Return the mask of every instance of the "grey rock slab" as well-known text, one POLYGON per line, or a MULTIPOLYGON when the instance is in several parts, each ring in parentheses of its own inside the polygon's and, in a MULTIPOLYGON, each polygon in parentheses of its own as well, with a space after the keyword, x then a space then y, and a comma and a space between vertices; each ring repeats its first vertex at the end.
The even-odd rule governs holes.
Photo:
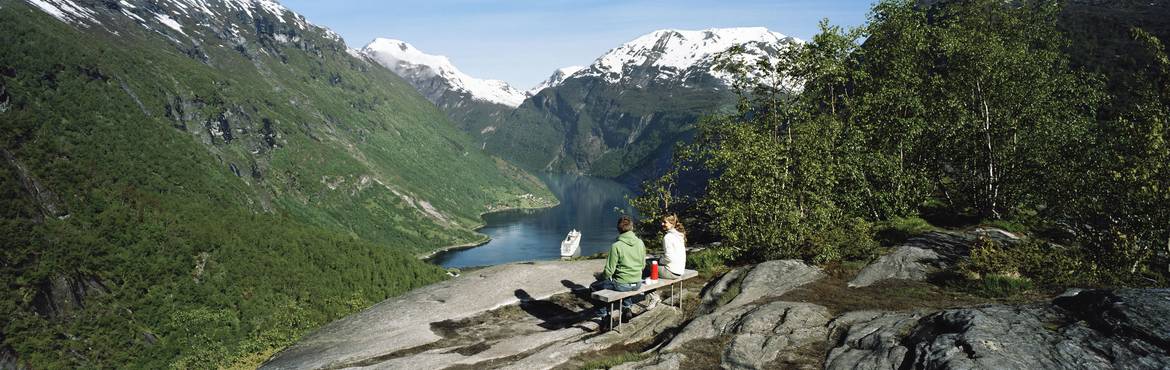
POLYGON ((704 314, 709 313, 717 307, 719 299, 723 296, 734 283, 751 269, 747 267, 738 267, 726 273, 721 278, 704 290, 702 294, 699 306, 697 310, 698 314, 704 314))
POLYGON ((826 276, 820 268, 807 265, 798 260, 774 260, 758 264, 748 272, 741 284, 740 293, 726 305, 719 309, 738 307, 767 297, 778 297, 796 288, 820 279, 826 276))
POLYGON ((1008 242, 1014 240, 1001 235, 998 229, 981 229, 976 233, 946 232, 941 231, 931 232, 911 238, 888 254, 880 258, 864 268, 847 286, 852 287, 866 287, 880 280, 891 279, 925 280, 929 274, 953 266, 961 259, 969 256, 971 246, 982 234, 997 241, 1008 242))
POLYGON ((455 352, 456 348, 444 348, 382 362, 362 369, 437 369, 455 365, 471 365, 495 359, 499 359, 534 351, 561 341, 579 337, 587 332, 578 328, 565 328, 567 329, 537 332, 491 342, 488 349, 471 355, 465 355, 455 352))
POLYGON ((759 305, 753 304, 736 307, 696 318, 663 348, 664 351, 679 351, 686 343, 699 339, 708 339, 728 335, 733 337, 723 354, 723 367, 730 369, 762 368, 769 362, 776 359, 780 352, 816 342, 825 340, 828 332, 826 327, 831 317, 829 310, 823 306, 807 303, 777 301, 759 305))
POLYGON ((686 356, 681 353, 667 353, 641 361, 626 363, 610 368, 613 370, 676 370, 682 368, 682 363, 686 360, 686 356))
POLYGON ((1056 305, 1071 312, 1073 316, 1085 321, 1091 326, 1104 332, 1128 334, 1170 351, 1170 289, 1123 289, 1114 291, 1100 290, 1079 291, 1069 295, 1060 297, 1053 301, 1056 305))
POLYGON ((518 289, 535 299, 543 299, 553 295, 570 291, 569 285, 588 286, 594 279, 593 274, 603 268, 604 260, 563 262, 557 261, 500 265, 466 273, 456 278, 417 289, 379 303, 363 311, 338 320, 319 329, 278 354, 261 366, 265 369, 315 369, 345 366, 443 339, 431 331, 429 323, 465 318, 490 310, 519 302, 518 289))
POLYGON ((820 306, 804 303, 778 302, 761 306, 756 302, 766 299, 778 297, 798 287, 817 280, 826 276, 819 268, 810 266, 796 260, 775 260, 758 264, 747 272, 742 281, 739 295, 723 306, 716 308, 713 312, 697 316, 685 327, 665 346, 663 350, 672 351, 693 340, 714 338, 723 335, 754 332, 758 326, 782 330, 786 322, 801 323, 808 320, 819 320, 821 313, 828 321, 828 310, 820 306), (793 316, 785 316, 791 311, 793 316), (742 327, 745 322, 748 326, 742 327))
POLYGON ((538 351, 504 367, 506 369, 537 369, 550 368, 563 364, 578 355, 611 347, 611 346, 636 343, 651 338, 676 325, 681 317, 678 310, 660 305, 656 308, 636 317, 628 323, 622 324, 621 332, 609 331, 600 334, 586 333, 564 339, 546 346, 538 351))
POLYGON ((1023 239, 1022 237, 1008 231, 996 228, 977 228, 972 231, 974 235, 985 237, 1002 244, 1011 244, 1019 241, 1023 239))
POLYGON ((924 318, 906 340, 914 344, 913 351, 908 358, 912 366, 927 366, 943 369, 991 368, 1000 369, 1092 369, 1111 368, 1111 361, 1085 346, 1085 341, 1108 340, 1076 323, 1054 330, 1045 327, 1045 323, 1059 322, 1060 318, 1045 307, 1038 306, 997 306, 943 311, 924 318))
POLYGON ((848 312, 832 321, 829 326, 830 332, 839 337, 836 341, 841 344, 829 352, 825 365, 825 369, 898 369, 908 350, 900 341, 917 323, 924 313, 898 313, 871 311, 848 312))
POLYGON ((909 246, 900 246, 890 253, 880 257, 874 262, 865 267, 855 278, 848 283, 848 287, 855 288, 869 286, 879 281, 889 279, 901 279, 921 281, 925 280, 929 274, 940 269, 940 255, 935 251, 909 246))
POLYGON ((1117 291, 1083 291, 1068 293, 1049 303, 1015 306, 997 305, 945 310, 929 314, 865 312, 848 313, 832 322, 830 329, 839 338, 837 347, 830 351, 825 367, 829 369, 886 369, 909 368, 945 369, 1170 369, 1170 345, 1165 341, 1170 311, 1170 289, 1126 289, 1117 291))

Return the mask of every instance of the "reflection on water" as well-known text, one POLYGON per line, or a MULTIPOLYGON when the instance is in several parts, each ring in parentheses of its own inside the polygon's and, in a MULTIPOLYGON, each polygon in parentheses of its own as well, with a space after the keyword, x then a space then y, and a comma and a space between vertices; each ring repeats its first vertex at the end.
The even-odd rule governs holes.
POLYGON ((582 256, 606 251, 616 237, 615 225, 621 209, 628 214, 636 214, 625 198, 631 192, 619 183, 604 179, 574 175, 542 175, 542 179, 561 201, 560 205, 550 209, 508 211, 484 215, 486 226, 478 231, 489 236, 493 239, 484 246, 438 254, 430 262, 446 267, 486 266, 518 261, 547 260, 559 259, 559 244, 570 230, 577 229, 583 234, 580 246, 582 256))

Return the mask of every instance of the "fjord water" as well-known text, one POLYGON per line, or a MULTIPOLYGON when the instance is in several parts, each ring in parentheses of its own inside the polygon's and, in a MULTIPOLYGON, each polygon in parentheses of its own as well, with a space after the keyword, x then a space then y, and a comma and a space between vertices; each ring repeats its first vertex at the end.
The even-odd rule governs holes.
POLYGON ((583 236, 580 245, 581 255, 589 255, 605 251, 616 238, 615 223, 622 212, 636 216, 635 210, 629 206, 626 197, 632 194, 630 190, 617 182, 600 178, 576 175, 549 174, 540 177, 562 202, 558 206, 546 209, 505 211, 483 215, 486 225, 478 231, 491 237, 491 242, 474 248, 449 251, 437 255, 430 261, 445 268, 452 267, 487 266, 519 261, 554 260, 560 257, 559 245, 571 229, 578 229, 583 236))

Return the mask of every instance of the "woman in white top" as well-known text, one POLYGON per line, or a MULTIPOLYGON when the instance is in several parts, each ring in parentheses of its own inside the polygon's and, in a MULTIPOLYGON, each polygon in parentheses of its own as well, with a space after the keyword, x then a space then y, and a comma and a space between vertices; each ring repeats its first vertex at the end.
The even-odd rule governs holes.
POLYGON ((663 218, 662 222, 662 226, 666 233, 663 240, 664 251, 664 255, 661 261, 662 268, 659 271, 660 278, 671 279, 675 279, 683 274, 685 267, 686 254, 685 241, 685 229, 676 215, 668 215, 663 218))
MULTIPOLYGON (((676 215, 669 215, 664 217, 661 224, 666 233, 663 240, 664 250, 664 255, 660 261, 658 270, 660 279, 678 279, 684 272, 686 255, 685 242, 685 230, 682 224, 676 215)), ((662 300, 656 292, 651 292, 646 295, 647 301, 644 305, 646 310, 653 309, 662 300)))

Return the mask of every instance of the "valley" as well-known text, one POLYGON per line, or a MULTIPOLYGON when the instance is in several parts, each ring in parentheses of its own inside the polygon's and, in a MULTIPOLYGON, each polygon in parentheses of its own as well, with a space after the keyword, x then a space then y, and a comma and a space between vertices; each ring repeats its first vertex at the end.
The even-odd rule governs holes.
MULTIPOLYGON (((643 3, 331 2, 256 0, 0 0, 0 310, 0 369, 113 368, 451 368, 666 369, 689 368, 1159 368, 1170 367, 1167 288, 1170 283, 1170 21, 1170 1, 884 0, 871 4, 737 2, 691 3, 665 11, 643 3), (630 215, 644 252, 660 256, 683 241, 686 267, 700 275, 661 297, 680 307, 646 304, 617 331, 602 325, 588 288, 605 266, 618 215, 630 215), (570 229, 582 231, 581 256, 560 260, 557 247, 570 229), (844 9, 857 16, 843 25, 824 18, 844 9), (308 20, 340 18, 335 30, 308 20), (667 219, 682 238, 666 240, 667 219)), ((636 272, 642 257, 619 263, 636 272)))

